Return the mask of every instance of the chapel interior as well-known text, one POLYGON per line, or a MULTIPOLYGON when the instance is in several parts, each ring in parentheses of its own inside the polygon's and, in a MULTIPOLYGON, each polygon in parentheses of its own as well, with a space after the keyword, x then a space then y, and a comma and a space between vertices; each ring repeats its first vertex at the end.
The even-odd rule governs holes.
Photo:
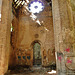
POLYGON ((75 75, 75 0, 0 0, 0 75, 75 75))

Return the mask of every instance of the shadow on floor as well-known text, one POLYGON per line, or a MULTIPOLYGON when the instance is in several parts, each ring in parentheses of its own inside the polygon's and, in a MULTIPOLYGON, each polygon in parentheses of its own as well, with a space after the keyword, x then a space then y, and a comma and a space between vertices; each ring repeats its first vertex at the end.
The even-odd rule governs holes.
POLYGON ((9 67, 9 69, 7 73, 4 75, 57 75, 55 74, 49 74, 47 73, 53 69, 57 69, 55 67, 47 66, 49 67, 36 66, 36 65, 32 67, 26 66, 21 66, 20 65, 13 67, 9 67))

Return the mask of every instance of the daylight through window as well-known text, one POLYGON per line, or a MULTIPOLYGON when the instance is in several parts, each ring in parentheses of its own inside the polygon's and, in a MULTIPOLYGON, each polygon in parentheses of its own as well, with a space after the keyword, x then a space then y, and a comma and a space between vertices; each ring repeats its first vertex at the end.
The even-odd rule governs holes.
POLYGON ((2 0, 0 0, 0 22, 1 20, 1 10, 2 4, 2 0))

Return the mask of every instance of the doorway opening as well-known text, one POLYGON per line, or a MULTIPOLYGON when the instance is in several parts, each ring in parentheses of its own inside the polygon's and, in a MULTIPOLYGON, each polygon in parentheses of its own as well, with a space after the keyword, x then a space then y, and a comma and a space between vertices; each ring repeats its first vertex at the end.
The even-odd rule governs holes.
POLYGON ((41 53, 41 45, 39 43, 35 43, 33 46, 33 65, 37 65, 38 66, 42 64, 42 60, 41 53))

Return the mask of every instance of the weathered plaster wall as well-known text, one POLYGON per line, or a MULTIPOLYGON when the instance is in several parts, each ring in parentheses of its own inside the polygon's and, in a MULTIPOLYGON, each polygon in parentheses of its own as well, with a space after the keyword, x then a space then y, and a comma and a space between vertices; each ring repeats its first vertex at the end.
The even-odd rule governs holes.
POLYGON ((11 45, 9 46, 11 46, 9 59, 9 66, 12 66, 12 63, 14 67, 15 65, 14 60, 16 63, 15 58, 16 58, 15 54, 15 51, 13 51, 17 48, 16 47, 17 36, 18 30, 17 32, 18 28, 18 20, 14 15, 13 17, 14 19, 12 21, 13 28, 13 32, 11 32, 11 41, 10 39, 11 45), (15 27, 15 25, 16 25, 16 26, 15 27))
POLYGON ((37 14, 38 20, 41 21, 42 21, 42 25, 41 26, 37 23, 31 19, 29 15, 24 14, 24 13, 23 9, 20 13, 19 11, 19 17, 17 18, 17 22, 15 17, 14 16, 13 25, 14 31, 11 33, 13 34, 12 39, 13 43, 12 41, 12 45, 14 48, 15 55, 16 61, 15 61, 16 63, 15 64, 23 65, 27 64, 25 65, 33 65, 33 42, 36 41, 34 42, 39 42, 41 44, 42 60, 42 65, 46 65, 46 66, 52 63, 53 62, 55 62, 55 58, 54 49, 55 51, 54 42, 54 34, 53 25, 52 10, 51 12, 50 7, 46 6, 48 7, 45 7, 44 11, 39 14, 37 14), (26 59, 25 61, 23 58, 23 56, 30 56, 31 58, 30 60, 26 59), (21 60, 17 57, 21 56, 21 60))
POLYGON ((11 4, 12 2, 8 0, 2 0, 2 12, 1 10, 2 15, 0 25, 0 75, 5 75, 3 74, 7 71, 8 67, 9 51, 10 49, 10 28, 11 24, 10 26, 11 22, 11 7, 12 9, 11 4))
MULTIPOLYGON (((57 61, 56 59, 57 65, 57 74, 60 75, 65 75, 66 72, 65 67, 65 62, 67 63, 69 62, 66 62, 66 60, 64 60, 64 56, 63 57, 62 53, 66 53, 63 55, 66 55, 71 54, 75 51, 74 48, 75 41, 74 40, 74 34, 75 36, 74 30, 73 15, 71 5, 69 1, 70 0, 66 1, 68 0, 53 0, 52 6, 53 5, 52 7, 53 9, 52 13, 53 11, 53 20, 54 32, 55 40, 54 38, 55 42, 55 47, 56 55, 57 61), (61 57, 61 61, 60 59, 61 57)), ((75 63, 73 61, 74 59, 73 58, 71 59, 66 57, 67 59, 67 61, 68 61, 69 59, 70 63, 75 63)))
MULTIPOLYGON (((74 28, 74 37, 75 35, 75 0, 71 0, 71 4, 73 16, 74 28)), ((75 36, 74 38, 74 45, 73 43, 74 55, 75 53, 75 36)), ((75 57, 73 60, 74 64, 75 62, 75 57)))
POLYGON ((72 6, 72 10, 75 11, 75 0, 70 0, 71 6, 72 6))
POLYGON ((74 27, 73 23, 72 10, 70 6, 68 4, 66 0, 65 1, 61 1, 63 2, 59 1, 59 7, 60 5, 59 9, 60 13, 61 24, 62 32, 63 44, 64 48, 63 46, 65 52, 65 49, 70 48, 70 51, 73 51, 73 45, 74 41, 73 38, 74 40, 73 29, 73 25, 74 27), (65 6, 65 10, 64 8, 65 6), (63 6, 63 4, 64 4, 64 5, 63 6), (63 12, 63 13, 62 14, 62 12, 63 12))

